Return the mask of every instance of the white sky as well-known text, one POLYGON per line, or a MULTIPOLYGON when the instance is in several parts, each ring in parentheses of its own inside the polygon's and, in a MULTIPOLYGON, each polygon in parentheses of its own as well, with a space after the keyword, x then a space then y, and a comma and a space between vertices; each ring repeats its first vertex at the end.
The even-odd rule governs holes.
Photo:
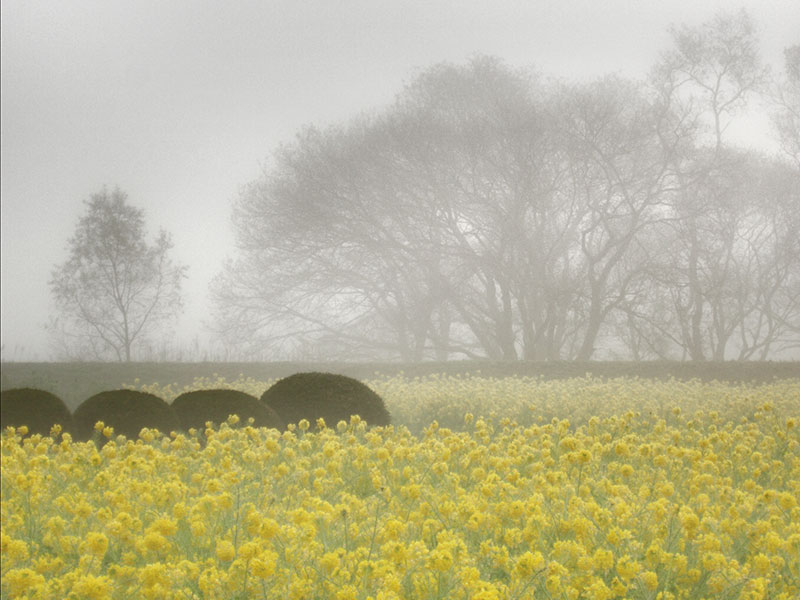
MULTIPOLYGON (((2 339, 4 359, 48 359, 49 351, 44 325, 53 311, 47 283, 53 266, 66 259, 66 245, 84 208, 83 201, 106 185, 128 192, 130 204, 144 208, 151 233, 162 227, 173 234, 175 259, 191 266, 185 286, 186 310, 178 328, 182 341, 207 337, 202 324, 208 313, 207 286, 224 258, 234 254, 229 210, 240 186, 256 178, 278 144, 290 140, 304 124, 326 125, 387 104, 416 73, 442 60, 462 62, 474 54, 496 55, 512 66, 534 65, 545 73, 570 78, 589 78, 611 72, 641 78, 669 44, 669 23, 700 24, 721 9, 732 11, 745 7, 759 24, 763 59, 780 69, 783 48, 800 42, 800 1, 796 0, 360 0, 238 0, 231 2, 204 0, 2 0, 1 147, 2 339)), ((756 144, 765 138, 758 119, 751 132, 756 144)))

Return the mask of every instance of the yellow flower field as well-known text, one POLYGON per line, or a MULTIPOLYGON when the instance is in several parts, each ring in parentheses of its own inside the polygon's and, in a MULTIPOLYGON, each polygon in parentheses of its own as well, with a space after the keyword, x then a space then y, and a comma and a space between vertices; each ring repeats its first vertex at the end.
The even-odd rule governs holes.
MULTIPOLYGON (((348 599, 355 598, 561 599, 800 598, 800 380, 784 380, 760 386, 632 379, 544 381, 531 378, 436 377, 413 379, 379 377, 366 383, 383 396, 396 424, 370 430, 359 419, 327 425, 303 422, 285 434, 230 421, 217 429, 166 436, 145 429, 136 442, 117 438, 100 424, 97 433, 112 438, 100 451, 93 443, 74 443, 65 435, 25 438, 10 428, 2 434, 2 598, 348 599)), ((232 387, 260 395, 270 382, 198 380, 194 387, 232 387)), ((168 399, 183 391, 169 386, 141 386, 168 399)))

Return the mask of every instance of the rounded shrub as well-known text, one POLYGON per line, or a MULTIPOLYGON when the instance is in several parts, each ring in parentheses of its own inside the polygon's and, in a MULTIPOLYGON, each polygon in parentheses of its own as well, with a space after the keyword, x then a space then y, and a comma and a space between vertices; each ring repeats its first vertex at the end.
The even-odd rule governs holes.
POLYGON ((141 428, 157 429, 166 435, 180 429, 180 422, 171 406, 159 397, 145 392, 124 389, 101 392, 85 400, 76 410, 73 415, 79 439, 87 440, 92 437, 96 421, 102 421, 107 426, 114 427, 114 436, 122 434, 128 439, 137 440, 141 428))
POLYGON ((68 432, 74 435, 75 431, 73 417, 66 405, 58 396, 43 390, 31 388, 16 388, 0 391, 0 428, 11 426, 18 427, 24 425, 28 427, 28 434, 34 434, 38 433, 44 436, 50 435, 51 428, 55 424, 61 425, 62 432, 68 432))
POLYGON ((363 383, 353 378, 338 374, 314 372, 296 373, 280 380, 263 393, 261 401, 275 410, 285 423, 297 423, 302 419, 308 420, 312 427, 318 418, 323 418, 327 426, 334 428, 339 421, 349 421, 351 415, 358 415, 369 425, 383 426, 391 424, 391 417, 380 396, 363 383))
POLYGON ((238 416, 242 425, 246 424, 249 418, 254 418, 253 426, 281 429, 285 428, 284 422, 274 410, 261 402, 255 397, 241 391, 228 389, 194 390, 180 395, 172 402, 172 406, 184 430, 192 428, 203 430, 207 421, 211 421, 217 426, 227 420, 228 416, 234 414, 238 416))

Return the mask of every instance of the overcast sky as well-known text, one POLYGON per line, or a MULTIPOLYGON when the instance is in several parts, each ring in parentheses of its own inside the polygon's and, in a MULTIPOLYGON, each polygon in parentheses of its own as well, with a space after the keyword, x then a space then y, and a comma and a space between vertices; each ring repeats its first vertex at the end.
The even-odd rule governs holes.
MULTIPOLYGON (((256 178, 279 143, 289 141, 304 124, 327 125, 386 105, 416 73, 442 60, 461 62, 476 54, 494 54, 513 66, 535 65, 543 73, 581 80, 612 72, 641 78, 669 43, 669 23, 700 24, 720 10, 746 8, 759 24, 763 59, 779 70, 784 47, 800 42, 800 3, 796 0, 491 0, 275 0, 222 2, 206 0, 2 0, 2 189, 2 340, 4 359, 48 359, 49 349, 44 326, 53 310, 47 283, 53 266, 66 259, 66 245, 89 196, 106 185, 127 191, 130 203, 144 209, 151 233, 162 227, 173 234, 175 259, 191 266, 185 286, 186 312, 179 325, 181 340, 206 339, 207 287, 225 257, 234 255, 229 210, 240 186, 256 178)), ((756 120, 752 140, 761 145, 765 137, 756 120)))

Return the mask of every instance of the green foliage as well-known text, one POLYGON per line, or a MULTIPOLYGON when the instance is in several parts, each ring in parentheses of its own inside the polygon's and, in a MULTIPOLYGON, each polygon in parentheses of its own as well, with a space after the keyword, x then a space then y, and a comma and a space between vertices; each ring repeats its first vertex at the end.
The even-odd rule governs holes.
POLYGON ((18 388, 1 391, 0 396, 0 428, 11 426, 18 427, 24 425, 28 427, 29 434, 40 434, 44 436, 49 436, 53 425, 58 423, 62 428, 62 432, 74 433, 75 428, 72 415, 63 401, 54 394, 40 389, 28 388, 18 388))
POLYGON ((340 420, 349 421, 351 415, 358 415, 370 425, 390 425, 391 417, 381 397, 360 381, 340 374, 313 372, 305 372, 292 375, 277 382, 262 395, 261 401, 274 409, 286 423, 296 423, 305 418, 313 426, 317 419, 323 418, 327 426, 335 426, 340 420))
POLYGON ((74 413, 78 439, 85 440, 92 438, 95 424, 99 421, 114 428, 114 435, 123 435, 129 439, 136 440, 142 428, 157 429, 166 435, 180 429, 180 422, 171 406, 162 399, 152 394, 131 390, 111 390, 94 395, 81 404, 74 413))
POLYGON ((187 392, 177 397, 171 405, 179 419, 184 430, 192 428, 200 429, 204 428, 207 421, 212 421, 216 426, 225 421, 229 415, 238 415, 241 424, 246 424, 247 420, 252 417, 254 427, 265 427, 281 429, 285 429, 285 424, 278 414, 270 407, 260 402, 257 398, 241 391, 229 389, 213 389, 187 392))

